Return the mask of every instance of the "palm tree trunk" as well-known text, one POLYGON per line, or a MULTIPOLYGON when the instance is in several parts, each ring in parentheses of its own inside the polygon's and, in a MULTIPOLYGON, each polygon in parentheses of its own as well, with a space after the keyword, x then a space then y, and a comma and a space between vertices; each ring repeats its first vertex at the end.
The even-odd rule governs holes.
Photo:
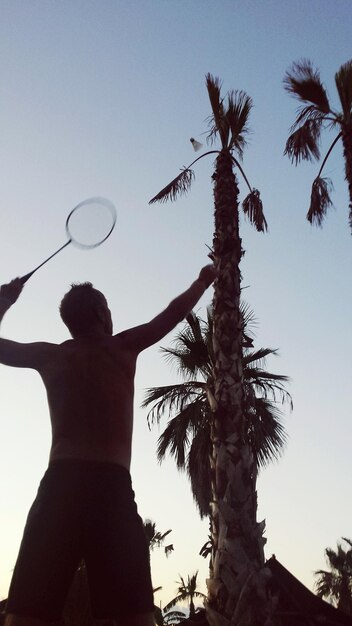
POLYGON ((208 590, 207 616, 211 626, 245 626, 264 625, 268 616, 264 565, 263 538, 264 522, 259 525, 256 521, 257 500, 256 493, 256 467, 244 432, 242 366, 242 339, 240 309, 240 290, 241 276, 239 266, 242 254, 241 241, 239 234, 238 187, 229 150, 223 149, 217 158, 214 175, 215 229, 213 244, 214 262, 217 269, 214 299, 214 353, 215 409, 212 430, 213 449, 211 458, 213 499, 211 520, 212 540, 212 552, 210 576, 207 582, 208 590))
POLYGON ((195 614, 195 607, 194 603, 193 598, 194 597, 190 596, 190 603, 189 618, 193 618, 195 614))
POLYGON ((342 135, 343 149, 345 164, 345 175, 348 186, 349 192, 349 223, 352 231, 352 123, 345 126, 342 130, 342 135))

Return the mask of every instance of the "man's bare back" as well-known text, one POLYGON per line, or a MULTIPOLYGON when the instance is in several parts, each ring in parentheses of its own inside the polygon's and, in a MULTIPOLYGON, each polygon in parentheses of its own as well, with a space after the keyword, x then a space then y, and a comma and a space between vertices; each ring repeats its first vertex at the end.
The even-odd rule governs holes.
POLYGON ((46 387, 52 427, 52 445, 50 455, 50 460, 70 458, 111 462, 117 463, 129 469, 130 465, 133 418, 134 379, 137 353, 124 345, 123 336, 96 336, 71 340, 57 346, 48 346, 47 356, 39 370, 41 376, 46 387))
MULTIPOLYGON (((36 618, 36 625, 59 619, 69 583, 80 560, 86 559, 88 578, 92 580, 91 598, 98 617, 116 618, 116 623, 128 623, 132 626, 150 626, 153 622, 153 603, 149 564, 143 528, 134 503, 129 473, 133 424, 134 378, 138 354, 161 339, 186 317, 215 277, 214 266, 206 266, 188 289, 170 303, 167 308, 149 322, 113 336, 111 315, 105 297, 89 283, 74 285, 61 302, 60 313, 73 338, 61 344, 38 342, 26 344, 0 338, 0 363, 15 367, 33 368, 39 372, 46 388, 52 428, 52 443, 48 467, 28 519, 9 595, 7 625, 22 626, 24 618, 36 618), (139 608, 118 619, 124 605, 130 607, 129 595, 135 594, 135 582, 139 576, 140 580, 138 590, 139 608), (94 480, 96 489, 94 502, 103 497, 100 505, 93 507, 89 515, 77 515, 79 503, 88 512, 94 480), (124 514, 129 520, 121 540, 115 530, 119 523, 124 523, 124 514), (37 574, 28 579, 33 550, 36 555, 37 574), (47 578, 48 558, 53 572, 57 569, 54 587, 47 578), (44 536, 50 535, 50 551, 46 546, 44 536), (110 480, 112 488, 105 498, 104 493, 110 480), (99 539, 93 539, 95 529, 100 529, 99 539), (71 532, 74 538, 69 545, 66 538, 71 532), (137 554, 132 568, 131 551, 137 554), (106 540, 105 552, 100 540, 104 536, 106 540), (123 558, 118 556, 123 546, 126 552, 123 558), (80 537, 90 538, 82 546, 80 537), (131 566, 131 572, 127 579, 124 573, 131 566), (110 518, 115 520, 112 528, 108 526, 110 518), (42 601, 44 597, 48 599, 45 608, 42 601), (75 510, 75 521, 69 522, 75 510), (105 572, 105 580, 101 580, 101 572, 105 572), (102 512, 93 523, 98 510, 102 512), (61 504, 56 496, 61 492, 61 504), (51 558, 52 553, 60 556, 51 558), (127 584, 126 591, 121 588, 127 584)), ((0 288, 0 322, 6 312, 19 297, 23 286, 19 278, 0 288)))

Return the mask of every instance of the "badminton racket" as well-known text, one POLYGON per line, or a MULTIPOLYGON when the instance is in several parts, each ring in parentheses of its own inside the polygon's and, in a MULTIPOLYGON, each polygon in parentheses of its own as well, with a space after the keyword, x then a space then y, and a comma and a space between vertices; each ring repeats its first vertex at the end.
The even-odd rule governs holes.
POLYGON ((116 210, 114 205, 111 201, 101 197, 93 197, 83 201, 71 210, 66 220, 66 229, 67 241, 58 249, 31 271, 21 278, 22 285, 40 268, 70 244, 82 249, 92 249, 99 246, 111 235, 116 223, 116 210))

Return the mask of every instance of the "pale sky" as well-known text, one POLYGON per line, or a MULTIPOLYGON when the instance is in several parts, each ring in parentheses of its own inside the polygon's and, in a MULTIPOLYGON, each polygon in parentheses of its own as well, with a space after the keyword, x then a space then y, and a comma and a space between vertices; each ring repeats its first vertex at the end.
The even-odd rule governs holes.
MULTIPOLYGON (((320 166, 304 163, 295 168, 282 153, 297 104, 283 91, 282 78, 292 62, 306 57, 319 67, 333 104, 339 108, 333 75, 351 56, 351 0, 302 0, 222 1, 198 0, 0 0, 0 202, 1 210, 0 283, 27 272, 65 242, 65 218, 71 208, 87 197, 101 195, 116 203, 118 214, 117 228, 106 244, 89 253, 69 246, 29 281, 20 299, 3 321, 2 336, 25 342, 43 340, 60 342, 69 337, 58 315, 57 305, 72 281, 90 280, 107 295, 117 331, 149 320, 195 279, 200 268, 208 262, 206 244, 211 246, 213 229, 212 156, 197 163, 195 184, 188 195, 172 204, 148 206, 148 200, 195 158, 189 137, 203 141, 210 109, 205 84, 207 71, 223 79, 223 89, 244 89, 255 101, 250 121, 252 132, 243 165, 251 184, 261 191, 270 233, 260 235, 241 219, 243 245, 246 251, 242 270, 247 299, 258 319, 256 347, 279 348, 279 357, 267 363, 268 369, 291 376, 294 410, 285 420, 290 440, 283 459, 261 473, 258 484, 259 520, 266 518, 267 558, 275 553, 280 562, 311 589, 314 570, 325 567, 324 549, 352 533, 351 477, 350 334, 352 238, 348 227, 348 194, 344 177, 341 145, 336 147, 325 171, 334 181, 333 205, 323 230, 313 229, 305 219, 311 184, 320 166)), ((134 450, 132 477, 140 514, 153 519, 161 531, 171 528, 175 552, 166 560, 162 553, 153 555, 153 583, 164 587, 154 599, 164 604, 175 595, 177 578, 199 570, 200 589, 204 591, 208 565, 197 553, 208 537, 208 521, 200 522, 186 477, 178 474, 171 460, 159 467, 154 451, 158 432, 148 432, 145 410, 139 409, 145 388, 177 380, 155 345, 140 356, 136 384, 134 450)), ((0 598, 6 597, 28 509, 48 462, 50 432, 45 392, 36 372, 0 367, 0 598)), ((213 295, 209 289, 196 309, 203 314, 213 295)), ((173 332, 161 344, 170 346, 173 332)), ((327 149, 333 134, 322 143, 327 149)), ((241 180, 242 199, 246 192, 241 180)))

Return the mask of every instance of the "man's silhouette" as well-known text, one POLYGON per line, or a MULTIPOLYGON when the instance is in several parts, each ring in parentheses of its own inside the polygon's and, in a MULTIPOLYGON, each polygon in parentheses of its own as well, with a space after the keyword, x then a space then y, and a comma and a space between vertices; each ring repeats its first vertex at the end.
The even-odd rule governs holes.
MULTIPOLYGON (((214 279, 214 266, 208 265, 202 269, 198 277, 187 290, 172 301, 166 309, 149 322, 113 335, 111 314, 104 296, 89 283, 74 285, 61 302, 60 313, 73 338, 61 344, 42 342, 25 344, 0 338, 0 363, 16 367, 33 368, 39 372, 46 388, 52 428, 52 442, 48 468, 40 484, 37 496, 30 510, 10 588, 5 626, 40 626, 59 622, 67 593, 78 565, 83 558, 87 567, 93 613, 97 624, 116 624, 120 626, 150 626, 154 625, 152 592, 148 548, 141 519, 138 515, 131 484, 130 469, 133 415, 134 378, 138 353, 158 342, 188 314, 214 279)), ((20 278, 0 287, 0 320, 19 296, 23 287, 20 278)))

